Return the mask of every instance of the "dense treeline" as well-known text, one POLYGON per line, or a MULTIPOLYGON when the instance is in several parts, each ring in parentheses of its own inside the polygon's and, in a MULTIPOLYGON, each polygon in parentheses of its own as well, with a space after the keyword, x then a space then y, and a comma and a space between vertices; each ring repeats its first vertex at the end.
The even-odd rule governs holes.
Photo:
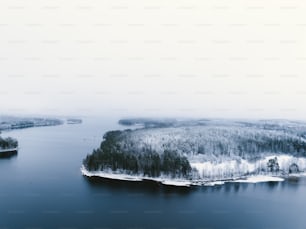
POLYGON ((253 154, 263 152, 269 152, 277 154, 280 153, 290 154, 294 156, 300 156, 298 157, 304 156, 305 158, 306 154, 306 142, 302 139, 292 137, 284 138, 267 138, 259 140, 255 140, 257 139, 252 140, 240 141, 238 147, 237 147, 239 154, 240 155, 245 157, 245 151, 249 154, 253 154))
POLYGON ((104 141, 102 141, 100 148, 93 151, 92 155, 88 155, 84 161, 84 164, 87 169, 91 171, 102 170, 123 171, 130 174, 137 174, 152 177, 157 177, 161 175, 167 175, 173 177, 188 177, 191 172, 191 167, 186 157, 180 155, 174 151, 166 150, 160 154, 148 148, 144 149, 142 152, 130 151, 123 151, 118 143, 123 136, 122 136, 120 131, 110 131, 104 137, 104 141))
POLYGON ((7 149, 14 148, 18 147, 18 143, 17 140, 14 139, 10 137, 3 139, 1 136, 0 139, 0 149, 7 149))

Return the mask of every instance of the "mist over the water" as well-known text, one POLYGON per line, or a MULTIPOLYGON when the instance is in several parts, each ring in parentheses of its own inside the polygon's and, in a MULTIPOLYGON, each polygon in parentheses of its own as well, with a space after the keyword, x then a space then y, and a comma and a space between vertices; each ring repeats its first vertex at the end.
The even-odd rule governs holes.
POLYGON ((293 3, 289 6, 276 1, 265 3, 249 1, 228 3, 224 0, 216 2, 192 1, 156 1, 152 2, 136 0, 128 3, 124 1, 71 1, 61 2, 29 1, 23 2, 19 1, 3 0, 0 12, 1 18, 0 30, 1 34, 0 47, 0 107, 3 114, 99 115, 138 116, 157 116, 261 118, 281 118, 304 119, 306 107, 301 104, 305 97, 305 78, 302 74, 305 70, 305 22, 303 2, 293 3))

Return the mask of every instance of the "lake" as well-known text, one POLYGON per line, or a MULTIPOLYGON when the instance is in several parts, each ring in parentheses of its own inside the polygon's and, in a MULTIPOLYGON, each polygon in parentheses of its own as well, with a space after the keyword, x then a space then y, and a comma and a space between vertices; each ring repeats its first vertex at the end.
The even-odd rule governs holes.
POLYGON ((130 228, 237 228, 252 228, 256 229, 263 228, 306 229, 306 178, 293 178, 280 183, 274 182, 252 184, 240 183, 228 183, 222 186, 206 187, 175 187, 165 186, 152 182, 137 183, 122 181, 116 181, 94 178, 89 179, 81 175, 80 168, 84 157, 100 144, 103 135, 106 131, 125 128, 118 125, 116 118, 84 118, 82 124, 32 128, 11 131, 2 133, 2 137, 11 136, 18 139, 20 148, 17 156, 5 159, 0 159, 0 228, 130 228))

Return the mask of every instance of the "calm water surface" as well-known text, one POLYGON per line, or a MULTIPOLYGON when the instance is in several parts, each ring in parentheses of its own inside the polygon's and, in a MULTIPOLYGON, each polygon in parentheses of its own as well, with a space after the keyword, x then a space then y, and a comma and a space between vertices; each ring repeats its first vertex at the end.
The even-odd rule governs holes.
POLYGON ((87 179, 81 175, 80 168, 83 158, 100 144, 103 134, 108 130, 123 128, 116 124, 117 119, 101 118, 88 118, 80 125, 67 125, 26 129, 2 133, 2 136, 11 136, 18 139, 20 148, 17 156, 9 159, 0 159, 0 228, 137 228, 257 228, 265 228, 306 229, 306 178, 293 179, 278 183, 238 184, 228 184, 216 187, 172 188, 149 182, 145 183, 136 183, 113 181, 98 179, 87 179))

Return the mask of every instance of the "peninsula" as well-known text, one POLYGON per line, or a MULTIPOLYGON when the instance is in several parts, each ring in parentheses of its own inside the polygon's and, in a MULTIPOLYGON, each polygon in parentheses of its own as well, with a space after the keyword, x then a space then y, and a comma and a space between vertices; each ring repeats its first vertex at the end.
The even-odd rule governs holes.
POLYGON ((279 120, 214 120, 202 119, 198 120, 148 119, 126 119, 118 122, 130 126, 137 124, 140 128, 132 130, 128 129, 123 131, 110 131, 105 134, 100 146, 84 159, 82 171, 85 176, 98 176, 115 179, 136 180, 150 179, 166 183, 196 184, 200 185, 226 181, 247 180, 254 181, 261 177, 265 181, 269 180, 280 181, 285 177, 294 174, 301 174, 306 171, 306 123, 297 121, 279 120))
POLYGON ((24 117, 6 116, 0 116, 0 131, 3 130, 7 130, 18 129, 34 127, 48 126, 52 126, 59 125, 63 124, 63 121, 59 119, 53 118, 46 118, 28 117, 24 117))

